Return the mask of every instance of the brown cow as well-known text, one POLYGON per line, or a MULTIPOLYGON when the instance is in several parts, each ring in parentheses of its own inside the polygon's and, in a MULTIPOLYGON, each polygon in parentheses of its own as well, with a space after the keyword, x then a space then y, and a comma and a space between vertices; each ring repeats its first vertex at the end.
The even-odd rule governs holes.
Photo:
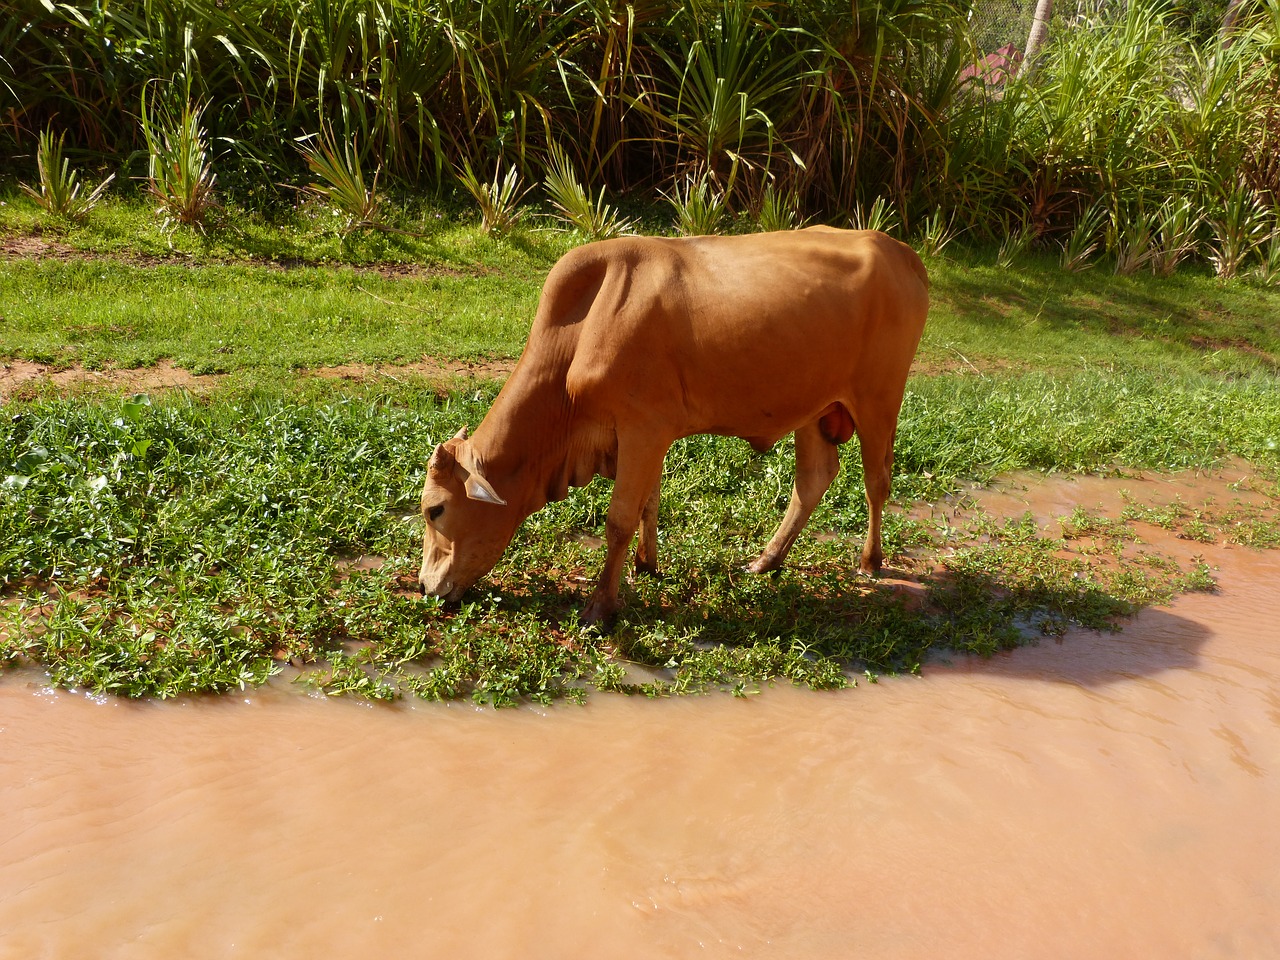
POLYGON ((665 453, 677 439, 703 433, 741 437, 762 452, 794 431, 797 466, 793 495, 781 526, 749 570, 760 573, 778 568, 839 468, 837 445, 858 433, 871 521, 859 568, 870 575, 881 567, 881 515, 890 487, 893 443, 907 376, 927 317, 928 281, 924 266, 912 249, 882 233, 815 227, 799 231, 725 237, 616 239, 582 246, 563 257, 548 275, 530 335, 520 361, 472 438, 463 430, 433 451, 420 504, 426 525, 420 581, 424 593, 454 601, 494 566, 524 518, 598 475, 616 479, 606 523, 607 556, 594 593, 580 617, 584 623, 598 623, 616 612, 624 556, 639 526, 635 563, 639 570, 656 571, 659 488, 665 453))

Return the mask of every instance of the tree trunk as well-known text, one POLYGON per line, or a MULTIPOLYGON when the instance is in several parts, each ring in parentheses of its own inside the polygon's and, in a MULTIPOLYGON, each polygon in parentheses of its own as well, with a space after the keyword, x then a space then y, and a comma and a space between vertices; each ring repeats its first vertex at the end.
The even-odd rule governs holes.
POLYGON ((1022 71, 1034 71, 1035 67, 1034 61, 1038 56, 1046 38, 1053 9, 1053 0, 1037 0, 1036 6, 1023 57, 1022 71))
POLYGON ((1233 34, 1235 23, 1239 15, 1242 0, 1229 0, 1223 16, 1220 32, 1220 48, 1224 50, 1230 47, 1234 40, 1233 34))

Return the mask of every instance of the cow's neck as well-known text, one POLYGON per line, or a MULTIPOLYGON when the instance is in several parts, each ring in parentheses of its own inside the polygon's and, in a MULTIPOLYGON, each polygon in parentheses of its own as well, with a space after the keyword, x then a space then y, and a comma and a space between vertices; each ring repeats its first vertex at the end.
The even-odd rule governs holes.
POLYGON ((572 412, 565 384, 568 362, 562 364, 525 355, 519 363, 471 440, 472 449, 491 485, 525 518, 549 502, 564 497, 566 484, 563 480, 569 455, 572 412))

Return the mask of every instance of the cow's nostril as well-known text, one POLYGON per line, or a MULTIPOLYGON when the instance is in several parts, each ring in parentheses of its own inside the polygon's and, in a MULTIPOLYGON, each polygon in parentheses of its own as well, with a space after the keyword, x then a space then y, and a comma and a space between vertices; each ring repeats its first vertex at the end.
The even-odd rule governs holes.
POLYGON ((421 595, 425 597, 427 594, 427 589, 425 584, 420 581, 419 584, 419 591, 421 595))

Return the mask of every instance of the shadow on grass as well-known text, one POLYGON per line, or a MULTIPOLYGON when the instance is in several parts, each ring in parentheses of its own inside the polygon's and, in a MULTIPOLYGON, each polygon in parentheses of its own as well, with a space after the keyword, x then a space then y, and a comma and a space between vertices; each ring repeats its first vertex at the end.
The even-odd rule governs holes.
POLYGON ((1245 285, 1225 286, 1202 274, 1181 274, 1164 279, 1145 274, 1122 277, 1112 275, 1104 264, 1082 274, 1061 270, 1048 254, 1035 259, 1033 269, 1000 269, 975 254, 935 267, 934 299, 967 321, 994 330, 1020 328, 1030 321, 1054 331, 1085 330, 1120 339, 1150 338, 1203 353, 1232 347, 1274 369, 1280 362, 1280 336, 1257 322, 1254 309, 1236 313, 1231 304, 1251 300, 1259 294, 1245 285))
MULTIPOLYGON (((1066 577, 1066 582, 963 570, 934 570, 922 573, 887 569, 880 581, 867 580, 842 569, 803 569, 765 578, 722 567, 661 578, 639 578, 624 585, 622 611, 610 631, 576 640, 571 625, 591 588, 585 584, 580 593, 554 577, 537 575, 499 582, 485 592, 490 611, 471 625, 482 632, 500 628, 504 617, 530 616, 563 642, 581 643, 661 677, 657 691, 633 683, 627 692, 658 692, 683 678, 694 689, 786 678, 817 687, 836 685, 833 673, 917 672, 942 655, 969 655, 971 668, 1002 652, 1059 637, 1072 628, 1084 627, 1111 633, 1123 631, 1143 605, 1095 582, 1066 577), (699 580, 715 584, 710 589, 694 586, 699 580)), ((1062 679, 1088 686, 1106 684, 1136 673, 1151 674, 1194 667, 1208 632, 1165 611, 1145 614, 1147 633, 1153 616, 1170 623, 1170 641, 1153 644, 1135 659, 1131 644, 1117 644, 1118 659, 1061 657, 1062 679)), ((1008 658, 1000 658, 1001 670, 1009 673, 1008 658)))

